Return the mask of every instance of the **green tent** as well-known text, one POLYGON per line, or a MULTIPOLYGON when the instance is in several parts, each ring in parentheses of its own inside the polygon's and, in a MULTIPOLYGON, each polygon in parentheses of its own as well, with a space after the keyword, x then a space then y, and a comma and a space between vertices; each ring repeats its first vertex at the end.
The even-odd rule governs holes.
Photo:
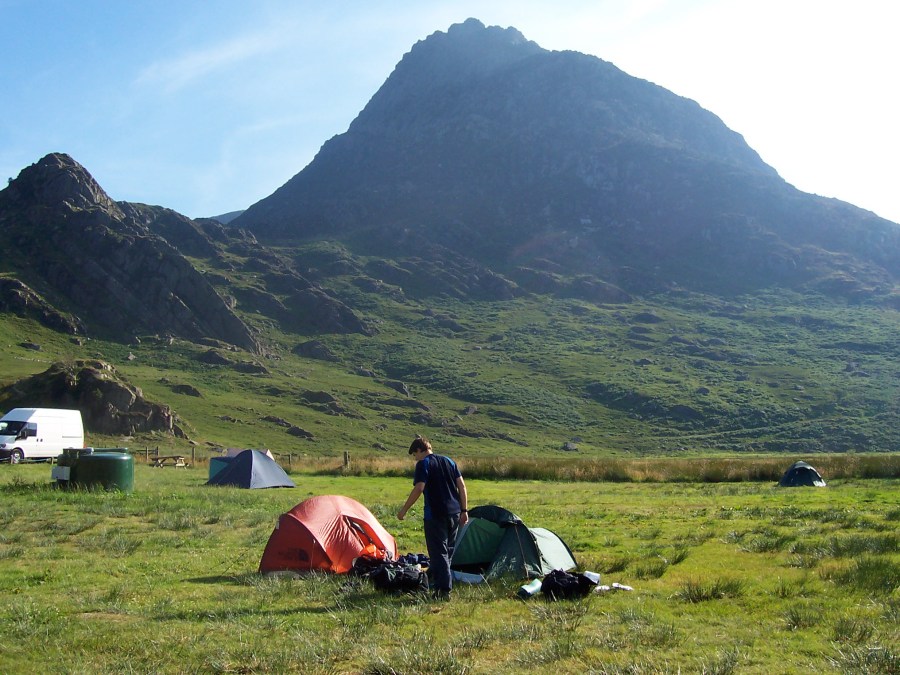
POLYGON ((460 572, 482 574, 487 578, 511 574, 520 578, 542 578, 554 569, 570 570, 578 566, 570 549, 556 534, 547 529, 527 527, 519 517, 509 511, 498 506, 488 505, 471 509, 468 523, 460 530, 451 562, 451 569, 460 572))

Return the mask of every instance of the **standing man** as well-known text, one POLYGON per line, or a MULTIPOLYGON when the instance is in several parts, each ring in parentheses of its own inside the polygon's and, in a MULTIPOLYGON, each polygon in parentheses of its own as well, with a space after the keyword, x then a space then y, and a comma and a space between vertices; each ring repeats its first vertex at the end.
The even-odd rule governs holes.
POLYGON ((449 600, 452 583, 450 563, 459 527, 468 521, 467 493, 465 483, 457 466, 449 457, 433 454, 431 443, 426 438, 417 436, 408 451, 416 460, 413 488, 403 506, 397 514, 398 520, 403 520, 420 495, 424 494, 424 531, 434 585, 433 594, 435 598, 449 600))

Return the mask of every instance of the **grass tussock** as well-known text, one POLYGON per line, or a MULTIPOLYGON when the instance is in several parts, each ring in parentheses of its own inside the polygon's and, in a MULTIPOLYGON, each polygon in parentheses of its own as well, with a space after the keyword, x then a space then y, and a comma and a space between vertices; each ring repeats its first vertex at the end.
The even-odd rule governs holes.
POLYGON ((734 578, 717 578, 708 582, 698 579, 692 579, 686 580, 676 594, 677 598, 689 603, 697 603, 720 599, 740 597, 744 591, 744 581, 734 578))
POLYGON ((868 618, 862 615, 858 612, 850 613, 838 617, 833 624, 831 637, 834 642, 853 644, 866 644, 874 635, 875 631, 875 627, 872 621, 868 618))
POLYGON ((792 605, 785 611, 784 618, 784 622, 787 628, 792 631, 814 627, 821 621, 821 608, 819 607, 800 605, 792 605))
POLYGON ((733 647, 724 650, 718 651, 709 659, 704 659, 700 665, 699 671, 707 675, 730 675, 736 672, 741 659, 741 654, 737 648, 733 647))
POLYGON ((641 579, 657 579, 663 576, 669 566, 669 562, 665 559, 660 557, 640 561, 633 566, 633 572, 636 578, 641 579))
POLYGON ((883 595, 890 595, 900 589, 900 563, 886 556, 865 556, 855 560, 848 566, 831 566, 822 570, 822 577, 835 583, 867 593, 873 593, 883 595))
POLYGON ((833 666, 842 673, 858 673, 868 675, 895 675, 900 672, 900 654, 895 647, 886 647, 879 645, 847 645, 839 649, 836 657, 832 659, 833 666))
POLYGON ((810 593, 808 577, 805 576, 795 580, 789 580, 779 577, 775 587, 774 593, 778 598, 785 599, 800 597, 804 597, 810 593))

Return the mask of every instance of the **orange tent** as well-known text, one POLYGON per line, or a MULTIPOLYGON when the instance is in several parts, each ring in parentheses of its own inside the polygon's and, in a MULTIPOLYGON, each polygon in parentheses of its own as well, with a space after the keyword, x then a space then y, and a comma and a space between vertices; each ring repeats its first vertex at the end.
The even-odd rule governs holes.
POLYGON ((397 559, 397 549, 394 537, 387 532, 365 506, 348 497, 328 495, 309 498, 280 516, 265 548, 259 567, 260 572, 325 570, 337 573, 347 573, 352 567, 354 559, 365 553, 389 560, 397 559))

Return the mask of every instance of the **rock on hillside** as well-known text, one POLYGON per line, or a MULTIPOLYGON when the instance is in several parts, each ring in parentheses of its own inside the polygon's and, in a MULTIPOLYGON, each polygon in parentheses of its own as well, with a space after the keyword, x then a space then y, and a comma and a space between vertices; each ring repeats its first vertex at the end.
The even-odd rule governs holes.
POLYGON ((184 437, 184 433, 176 423, 176 417, 169 407, 147 401, 139 388, 132 386, 123 380, 112 366, 101 361, 77 361, 71 364, 55 363, 45 372, 18 381, 0 390, 0 404, 7 409, 15 407, 53 407, 77 409, 81 411, 86 429, 91 432, 109 435, 131 435, 144 432, 159 431, 184 437))
POLYGON ((246 210, 232 224, 252 231, 263 241, 288 243, 314 238, 344 238, 363 256, 375 247, 390 247, 398 230, 456 251, 503 275, 548 261, 572 275, 584 274, 629 293, 658 290, 672 285, 714 292, 742 292, 769 285, 814 286, 830 294, 888 293, 900 276, 900 226, 845 203, 800 192, 788 184, 712 112, 655 84, 629 76, 608 62, 576 52, 546 51, 512 28, 486 27, 472 18, 415 44, 345 133, 328 140, 312 162, 277 191, 246 210), (834 284, 835 273, 847 283, 834 284))
POLYGON ((100 334, 127 338, 140 333, 168 333, 194 340, 209 336, 257 353, 260 348, 254 336, 207 281, 180 252, 152 230, 178 231, 185 250, 195 253, 204 246, 192 222, 168 210, 138 205, 121 205, 111 200, 83 167, 65 154, 51 154, 26 169, 0 193, 0 228, 10 249, 18 252, 1 263, 7 271, 47 297, 54 296, 53 303, 78 311, 87 327, 100 334))
POLYGON ((46 327, 72 335, 84 334, 84 327, 77 317, 59 312, 34 291, 19 280, 7 278, 0 278, 0 312, 9 312, 18 316, 33 318, 46 327))
POLYGON ((183 254, 195 257, 211 257, 216 255, 217 249, 202 225, 170 209, 142 204, 125 202, 118 202, 117 205, 121 208, 127 219, 140 225, 148 231, 161 237, 183 254))

